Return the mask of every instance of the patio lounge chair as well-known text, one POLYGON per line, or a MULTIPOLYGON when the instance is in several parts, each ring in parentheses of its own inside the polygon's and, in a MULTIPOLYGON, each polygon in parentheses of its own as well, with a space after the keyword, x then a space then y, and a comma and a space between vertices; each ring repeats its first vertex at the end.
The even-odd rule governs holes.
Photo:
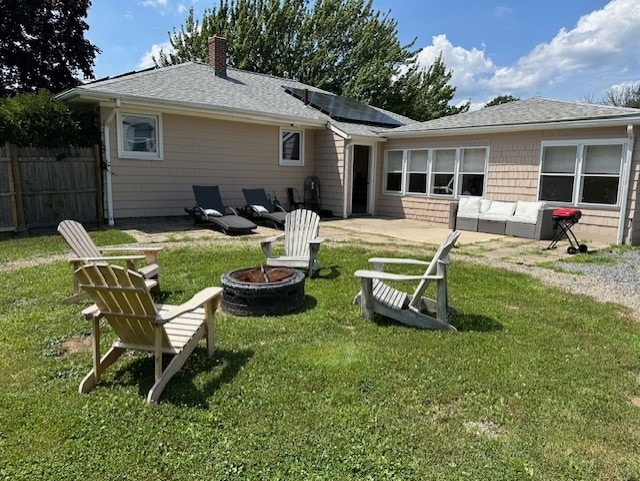
POLYGON ((255 219, 272 223, 275 228, 282 228, 285 222, 286 212, 281 206, 275 206, 269 199, 264 189, 260 188, 244 189, 243 187, 242 191, 247 204, 245 208, 248 213, 255 219))
MULTIPOLYGON (((157 254, 161 247, 106 247, 98 248, 80 222, 72 220, 64 220, 59 224, 57 229, 77 257, 69 260, 74 272, 83 264, 94 262, 108 262, 121 261, 125 262, 128 268, 138 272, 147 280, 147 286, 155 291, 159 291, 159 285, 158 276, 161 270, 157 260, 157 254), (141 252, 143 255, 104 255, 114 253, 141 252), (138 267, 138 261, 145 261, 146 265, 138 267)), ((87 299, 87 294, 80 291, 74 275, 73 284, 73 294, 62 302, 69 304, 87 299)))
POLYGON ((218 186, 208 185, 196 185, 192 186, 196 204, 193 209, 196 222, 209 222, 226 234, 246 234, 250 233, 257 228, 256 224, 245 218, 238 215, 234 209, 223 204, 218 186))
POLYGON ((208 356, 212 357, 214 353, 214 315, 222 296, 222 288, 210 287, 201 291, 190 300, 179 306, 154 304, 143 278, 140 274, 122 267, 105 264, 88 264, 74 272, 81 288, 87 292, 95 304, 83 311, 84 317, 93 322, 93 368, 81 382, 78 392, 86 393, 99 382, 102 373, 128 349, 154 352, 155 363, 155 382, 147 396, 147 403, 157 402, 164 388, 173 375, 178 372, 201 338, 206 336, 208 356), (107 353, 101 359, 100 350, 100 321, 103 317, 111 327, 117 338, 107 353), (174 356, 163 370, 162 354, 170 354, 174 356))
POLYGON ((362 288, 356 297, 354 302, 360 305, 364 317, 371 320, 375 313, 388 317, 402 323, 416 327, 431 329, 456 330, 452 325, 447 322, 447 314, 450 309, 448 305, 446 270, 449 263, 449 254, 460 234, 456 231, 452 231, 443 241, 430 262, 411 259, 391 258, 371 258, 372 270, 357 270, 354 275, 361 279, 362 288), (427 266, 423 275, 404 275, 384 272, 382 267, 386 264, 422 265, 427 266), (384 281, 419 281, 413 296, 388 285, 384 281), (432 281, 436 282, 437 300, 423 298, 425 290, 432 281), (435 317, 429 313, 435 311, 435 317))
POLYGON ((300 209, 287 213, 283 234, 265 239, 261 244, 268 266, 283 266, 287 267, 305 269, 309 278, 321 267, 316 259, 319 248, 324 239, 318 237, 320 217, 314 211, 300 209), (284 256, 274 256, 272 250, 272 243, 284 237, 284 256))

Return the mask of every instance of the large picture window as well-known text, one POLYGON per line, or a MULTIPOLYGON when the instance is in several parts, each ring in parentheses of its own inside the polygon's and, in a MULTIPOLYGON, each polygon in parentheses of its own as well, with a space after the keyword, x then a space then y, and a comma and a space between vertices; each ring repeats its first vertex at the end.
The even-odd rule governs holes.
POLYGON ((118 149, 119 157, 126 158, 157 159, 156 160, 162 159, 161 115, 154 115, 127 113, 118 114, 118 149))
POLYGON ((295 166, 304 166, 304 130, 288 129, 280 128, 280 165, 295 166))
POLYGON ((621 141, 592 141, 583 143, 551 144, 543 144, 542 149, 540 176, 539 200, 562 202, 573 204, 588 204, 617 205, 622 161, 625 143, 621 141))
POLYGON ((391 194, 406 194, 427 195, 437 197, 444 196, 453 197, 457 195, 482 196, 484 192, 488 149, 484 147, 467 147, 459 148, 390 150, 385 152, 384 179, 383 192, 391 194))

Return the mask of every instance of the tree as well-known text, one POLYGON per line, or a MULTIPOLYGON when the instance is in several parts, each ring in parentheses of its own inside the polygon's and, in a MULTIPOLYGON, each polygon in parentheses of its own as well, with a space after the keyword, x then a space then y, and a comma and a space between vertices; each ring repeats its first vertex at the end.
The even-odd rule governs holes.
POLYGON ((412 51, 413 43, 403 46, 398 41, 396 20, 371 8, 373 0, 225 0, 219 0, 218 8, 205 11, 201 22, 195 19, 191 10, 180 30, 173 29, 168 36, 174 52, 161 52, 155 64, 164 66, 191 60, 205 61, 208 57, 208 38, 216 34, 224 35, 228 41, 228 61, 231 66, 241 69, 294 79, 340 95, 346 96, 420 120, 426 120, 468 109, 468 105, 458 108, 448 106, 456 90, 447 84, 452 76, 446 69, 441 57, 426 71, 420 71, 416 64, 416 51, 412 51))
POLYGON ((621 88, 605 90, 604 95, 603 104, 621 107, 640 108, 640 83, 636 85, 627 85, 621 88))
POLYGON ((61 91, 80 84, 77 76, 80 72, 87 78, 93 78, 93 62, 100 50, 84 38, 84 32, 88 29, 88 25, 84 20, 91 2, 87 0, 0 0, 0 97, 19 92, 35 92, 42 87, 54 92, 61 91))
POLYGON ((511 95, 502 95, 495 98, 486 104, 484 107, 489 107, 502 104, 520 100, 520 99, 515 97, 511 95))

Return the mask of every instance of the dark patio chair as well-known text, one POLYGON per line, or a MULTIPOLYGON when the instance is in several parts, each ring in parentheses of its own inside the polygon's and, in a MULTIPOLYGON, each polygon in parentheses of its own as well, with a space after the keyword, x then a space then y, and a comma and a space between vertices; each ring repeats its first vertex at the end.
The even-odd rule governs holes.
POLYGON ((287 212, 279 205, 274 206, 267 196, 266 191, 262 188, 243 189, 242 189, 246 204, 245 210, 251 215, 253 219, 273 224, 274 228, 283 228, 287 212))
POLYGON ((218 186, 204 185, 193 185, 193 190, 196 204, 192 210, 185 209, 188 213, 193 213, 196 223, 203 222, 208 222, 219 229, 226 234, 230 235, 235 234, 247 234, 257 228, 256 224, 250 220, 238 215, 234 209, 223 204, 218 186))

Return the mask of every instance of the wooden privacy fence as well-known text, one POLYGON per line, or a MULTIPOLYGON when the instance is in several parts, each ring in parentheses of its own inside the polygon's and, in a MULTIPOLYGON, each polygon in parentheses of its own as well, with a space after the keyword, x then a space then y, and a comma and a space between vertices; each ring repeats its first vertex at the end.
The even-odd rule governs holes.
POLYGON ((99 223, 103 216, 102 208, 100 158, 98 145, 91 148, 49 149, 34 147, 20 147, 6 143, 0 146, 0 231, 17 231, 55 227, 63 219, 73 219, 83 223, 99 223))

